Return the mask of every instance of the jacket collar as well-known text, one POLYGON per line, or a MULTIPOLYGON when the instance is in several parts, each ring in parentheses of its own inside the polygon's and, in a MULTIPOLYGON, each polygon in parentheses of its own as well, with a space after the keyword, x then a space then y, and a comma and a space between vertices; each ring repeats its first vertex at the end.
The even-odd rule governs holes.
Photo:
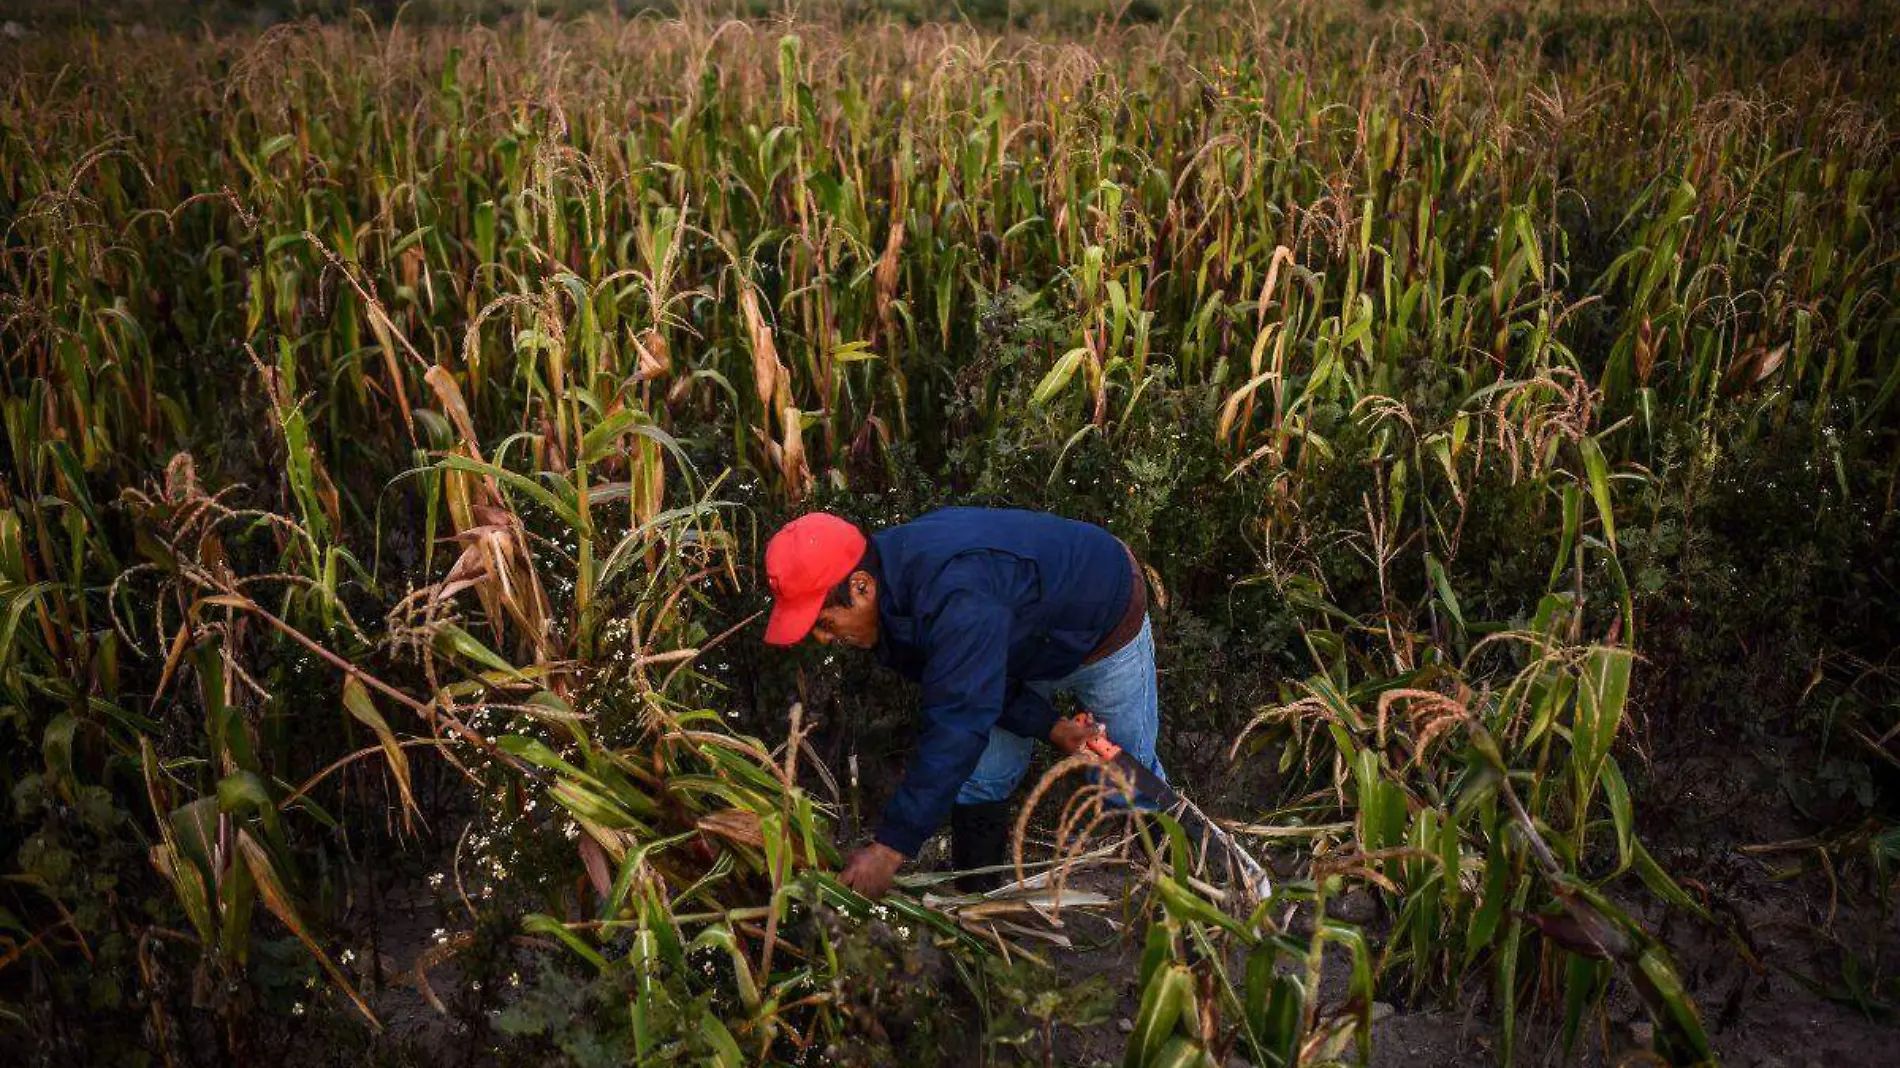
POLYGON ((915 623, 910 617, 894 616, 886 613, 880 603, 880 636, 874 652, 880 664, 896 667, 915 650, 915 623))

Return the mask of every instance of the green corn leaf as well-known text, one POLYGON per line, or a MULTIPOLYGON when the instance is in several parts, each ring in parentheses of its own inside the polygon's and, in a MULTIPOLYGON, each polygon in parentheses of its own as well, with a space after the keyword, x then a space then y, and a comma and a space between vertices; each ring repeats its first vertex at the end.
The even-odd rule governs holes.
POLYGON ((693 836, 692 831, 660 839, 644 842, 627 852, 621 863, 610 892, 600 909, 599 918, 604 921, 613 920, 617 915, 626 899, 641 865, 647 856, 693 836))
POLYGON ((1528 749, 1537 743, 1557 720, 1562 711, 1570 707, 1577 688, 1577 678, 1568 672, 1548 672, 1531 689, 1533 713, 1530 726, 1524 736, 1523 747, 1528 749))
POLYGON ((1177 919, 1186 922, 1207 924, 1221 928, 1245 940, 1251 940, 1251 935, 1245 926, 1172 878, 1165 876, 1156 876, 1154 884, 1166 910, 1177 919))
POLYGON ((1154 1056, 1144 1062, 1147 1068, 1211 1068, 1213 1062, 1203 1046, 1185 1036, 1175 1035, 1169 1039, 1154 1056))
POLYGON ((1141 1068, 1152 1063, 1174 1031, 1183 1014, 1194 1011, 1193 973, 1179 964, 1168 964, 1161 968, 1144 988, 1131 1033, 1125 1048, 1124 1068, 1141 1068))
POLYGON ((1444 889, 1445 906, 1455 913, 1461 904, 1463 893, 1460 881, 1463 861, 1459 831, 1459 821, 1455 818, 1447 818, 1439 826, 1436 847, 1444 889))
POLYGON ((459 626, 452 623, 438 624, 433 642, 436 651, 445 655, 459 657, 518 680, 531 681, 521 670, 491 650, 459 626))
POLYGON ((213 899, 208 890, 204 875, 196 865, 182 857, 175 845, 162 843, 153 847, 150 853, 151 864, 171 883, 175 895, 197 934, 202 945, 208 948, 217 947, 219 926, 214 913, 213 899))
POLYGON ((746 1068, 747 1061, 734 1037, 716 1015, 708 1011, 700 1016, 700 1028, 702 1037, 712 1049, 711 1063, 718 1068, 746 1068))
POLYGON ((1634 861, 1633 844, 1633 832, 1634 814, 1628 786, 1616 760, 1612 756, 1604 764, 1601 780, 1615 829, 1619 860, 1616 873, 1619 874, 1628 869, 1634 861))
POLYGON ((1567 484, 1561 490, 1562 516, 1562 529, 1558 550, 1553 559, 1547 587, 1554 590, 1558 585, 1569 563, 1577 536, 1580 518, 1581 493, 1575 484, 1567 484))
POLYGON ((869 341, 860 340, 847 343, 833 349, 829 356, 834 363, 845 364, 874 361, 880 358, 873 350, 869 341))
POLYGON ((438 467, 491 477, 524 494, 545 507, 575 531, 585 534, 589 533, 587 526, 578 512, 544 486, 528 477, 492 464, 457 454, 447 454, 438 459, 438 467))
POLYGON ((257 165, 261 166, 277 155, 296 144, 296 137, 291 134, 281 134, 266 141, 256 152, 254 158, 257 165))
POLYGON ((1496 988, 1500 1006, 1499 1064, 1514 1065, 1518 986, 1517 973, 1524 922, 1519 919, 1527 902, 1531 879, 1519 879, 1511 904, 1511 917, 1497 955, 1496 988))
POLYGON ((1173 955, 1173 932, 1176 926, 1171 922, 1149 924, 1145 938, 1144 947, 1137 970, 1136 983, 1137 988, 1146 990, 1160 969, 1173 955))
POLYGON ((661 888, 652 881, 643 886, 641 917, 645 930, 652 933, 655 958, 670 968, 682 970, 687 967, 684 946, 661 888))
POLYGON ((1039 407, 1046 406, 1052 398, 1065 389, 1086 360, 1090 358, 1089 350, 1084 347, 1077 347, 1066 352, 1045 375, 1032 393, 1031 403, 1039 407))
POLYGON ((1425 566, 1439 598, 1450 614, 1459 632, 1463 633, 1467 628, 1457 599, 1442 564, 1433 553, 1427 552, 1425 556, 1425 566))
POLYGON ((424 225, 413 230, 406 234, 391 247, 387 257, 392 260, 399 256, 422 241, 428 234, 434 230, 433 226, 424 225))
POLYGON ((406 754, 387 722, 376 709, 366 686, 355 675, 348 675, 343 684, 342 697, 346 712, 373 732, 383 750, 388 767, 397 784, 404 806, 406 819, 411 815, 420 815, 420 810, 412 794, 409 762, 406 754))
POLYGON ((1593 650, 1587 660, 1574 708, 1573 745, 1575 751, 1573 767, 1577 783, 1580 811, 1584 809, 1600 781, 1615 736, 1622 722, 1628 691, 1633 656, 1627 649, 1600 647, 1593 650))
POLYGON ((1632 838, 1633 865, 1639 878, 1648 889, 1664 902, 1687 911, 1710 924, 1717 924, 1714 915, 1680 886, 1654 858, 1640 840, 1632 838))
POLYGON ((231 863, 217 875, 215 886, 219 924, 218 942, 220 953, 241 966, 248 965, 251 942, 252 915, 259 896, 258 880, 246 862, 231 863))
POLYGON ((217 876, 212 859, 214 854, 213 844, 218 840, 219 810, 218 798, 214 795, 201 798, 178 807, 166 816, 171 836, 180 857, 192 863, 202 871, 208 884, 214 884, 217 876))
POLYGON ((538 913, 526 916, 522 922, 522 929, 530 933, 542 934, 556 939, 600 971, 605 973, 610 967, 608 961, 593 947, 584 941, 566 925, 553 917, 538 913))
POLYGON ((1465 966, 1469 967, 1479 952, 1490 945, 1504 913, 1507 903, 1511 861, 1507 853, 1504 836, 1499 833, 1494 820, 1487 820, 1487 837, 1490 843, 1485 865, 1485 874, 1478 907, 1467 929, 1465 966))
POLYGON ((689 954, 698 948, 711 947, 723 950, 728 957, 734 969, 735 981, 742 1001, 749 1010, 756 1011, 760 1005, 761 997, 750 963, 732 930, 725 924, 719 923, 708 926, 686 947, 689 954))
POLYGON ((217 790, 218 805, 222 811, 236 815, 261 813, 275 807, 263 780, 250 772, 238 771, 226 776, 218 783, 217 790))
POLYGON ((639 822, 634 816, 601 794, 570 780, 564 779, 554 785, 551 795, 583 823, 602 828, 617 830, 632 830, 639 827, 639 822))
POLYGON ((580 452, 583 464, 592 465, 607 457, 616 445, 619 437, 628 432, 629 428, 644 417, 644 413, 632 408, 623 408, 609 416, 583 435, 580 452))
MULTIPOLYGON (((1427 860, 1406 861, 1406 908, 1411 911, 1412 939, 1415 946, 1424 947, 1436 944, 1441 914, 1441 895, 1445 881, 1438 866, 1427 860)), ((1427 807, 1420 810, 1411 844, 1429 856, 1435 856, 1440 837, 1435 809, 1427 807)), ((1395 925, 1395 929, 1402 929, 1402 925, 1395 925)))
POLYGON ((267 852, 246 832, 239 830, 236 837, 238 851, 248 872, 255 881, 258 894, 268 910, 285 924, 318 962, 333 984, 345 993, 374 1030, 381 1032, 380 1022, 353 986, 316 942, 302 918, 267 852))
POLYGON ((1348 991, 1363 1004, 1363 1012, 1369 1014, 1375 993, 1375 977, 1373 969, 1373 954, 1364 934, 1355 926, 1327 919, 1319 926, 1318 937, 1324 941, 1338 943, 1348 950, 1351 970, 1348 981, 1348 991))
POLYGON ((1270 944, 1253 948, 1246 956, 1242 1004, 1244 1021, 1250 1040, 1257 1045, 1262 1042, 1266 1027, 1266 1017, 1273 986, 1277 976, 1276 967, 1279 961, 1278 947, 1270 944))
MULTIPOLYGON (((1273 978, 1270 991, 1260 1003, 1249 997, 1249 1009, 1258 1004, 1258 1012, 1254 1019, 1253 1030, 1262 1050, 1270 1059, 1266 1068, 1275 1065, 1291 1068, 1296 1064, 1303 1031, 1306 997, 1304 985, 1297 975, 1285 974, 1273 978)), ((1271 961, 1273 955, 1257 952, 1254 956, 1271 961)))
POLYGON ((45 593, 54 588, 52 583, 39 583, 27 586, 21 586, 8 590, 0 591, 0 604, 4 604, 4 612, 0 616, 0 676, 4 676, 8 665, 14 660, 17 649, 16 639, 21 633, 19 626, 20 621, 29 608, 40 602, 45 593))
POLYGON ((1565 953, 1564 1004, 1565 1008, 1562 1043, 1566 1056, 1572 1050, 1582 1021, 1589 1008, 1600 1000, 1600 987, 1610 967, 1606 962, 1593 961, 1580 955, 1565 953))
POLYGON ((1637 984, 1656 1022, 1659 1045, 1679 1063, 1712 1063, 1713 1055, 1695 1003, 1683 986, 1666 953, 1659 947, 1651 947, 1638 958, 1637 969, 1643 980, 1637 984))
POLYGON ((1032 215, 1017 222, 1008 228, 1003 234, 1002 243, 1007 244, 1031 229, 1046 224, 1046 219, 1040 215, 1032 215))
POLYGON ((1528 255, 1528 264, 1533 276, 1540 285, 1545 283, 1542 246, 1532 225, 1528 210, 1520 208, 1512 213, 1519 239, 1528 255))
MULTIPOLYGON (((89 531, 103 532, 103 527, 88 489, 84 469, 79 458, 65 441, 46 441, 42 446, 59 472, 73 503, 84 517, 89 531)), ((89 543, 95 545, 113 568, 117 567, 116 560, 102 541, 94 539, 89 543)))
POLYGON ((635 933, 628 959, 634 986, 634 995, 631 1000, 630 1013, 636 1055, 643 1064, 653 1045, 653 1025, 664 995, 664 987, 654 981, 660 968, 655 935, 651 929, 641 929, 635 933))
POLYGON ((1584 462, 1590 492, 1608 544, 1614 550, 1617 544, 1613 503, 1609 483, 1608 464, 1596 437, 1583 437, 1578 440, 1578 446, 1584 462))

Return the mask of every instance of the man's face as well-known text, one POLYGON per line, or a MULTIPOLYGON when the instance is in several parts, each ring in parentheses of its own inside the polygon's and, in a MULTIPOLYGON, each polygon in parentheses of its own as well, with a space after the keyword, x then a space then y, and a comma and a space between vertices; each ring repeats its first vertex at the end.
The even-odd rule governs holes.
POLYGON ((842 605, 828 605, 821 611, 811 632, 813 638, 823 645, 840 644, 862 649, 870 649, 876 646, 879 637, 880 623, 877 605, 877 580, 868 572, 859 570, 849 578, 850 602, 842 605))

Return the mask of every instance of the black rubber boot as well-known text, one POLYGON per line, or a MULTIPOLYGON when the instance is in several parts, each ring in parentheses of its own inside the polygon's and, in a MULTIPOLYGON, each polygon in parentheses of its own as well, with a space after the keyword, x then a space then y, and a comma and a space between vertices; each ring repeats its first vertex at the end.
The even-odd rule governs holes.
MULTIPOLYGON (((951 864, 958 871, 1002 865, 1009 860, 1010 824, 1010 802, 1004 801, 954 805, 951 814, 951 864)), ((963 893, 984 893, 1003 885, 1005 872, 961 876, 954 885, 963 893)))

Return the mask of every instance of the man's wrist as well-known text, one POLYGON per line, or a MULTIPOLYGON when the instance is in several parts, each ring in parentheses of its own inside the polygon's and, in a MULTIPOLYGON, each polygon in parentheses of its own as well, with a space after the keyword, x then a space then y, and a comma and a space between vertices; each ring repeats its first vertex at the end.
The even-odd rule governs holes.
POLYGON ((875 839, 863 847, 867 850, 899 865, 909 860, 909 856, 903 852, 888 845, 881 841, 875 839))

